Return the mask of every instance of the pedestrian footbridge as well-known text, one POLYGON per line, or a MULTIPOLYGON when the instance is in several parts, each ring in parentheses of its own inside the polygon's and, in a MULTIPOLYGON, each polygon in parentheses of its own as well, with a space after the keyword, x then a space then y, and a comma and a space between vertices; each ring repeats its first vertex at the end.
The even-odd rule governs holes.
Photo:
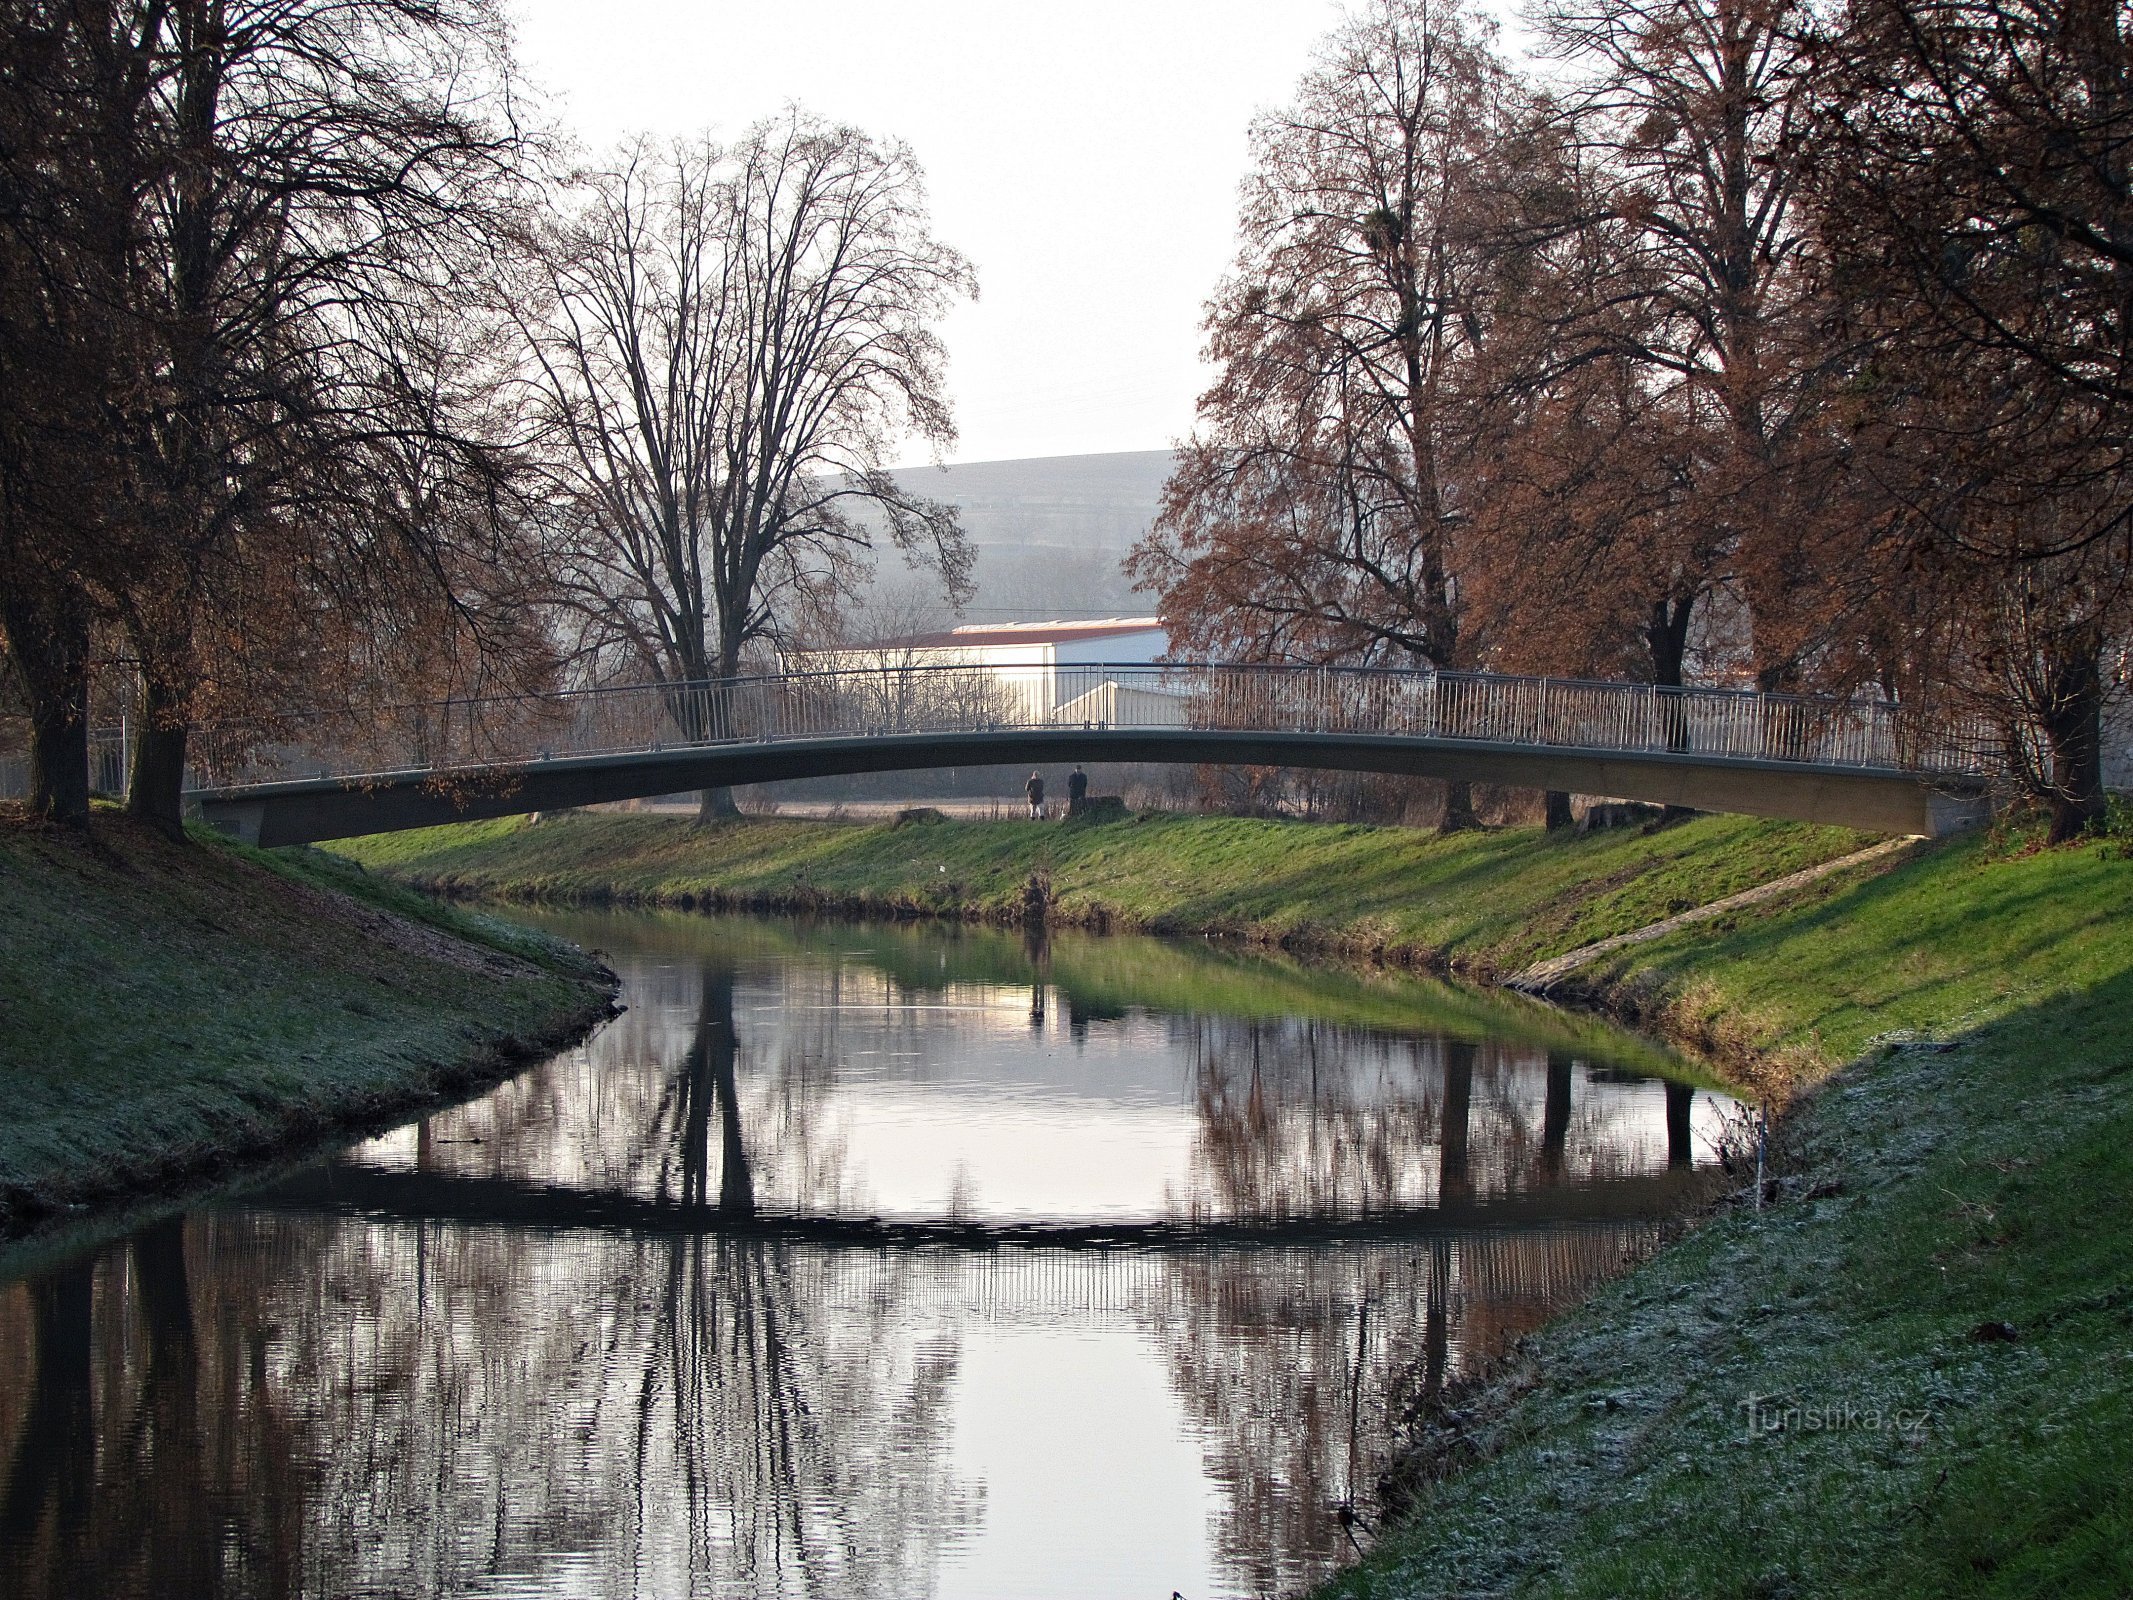
POLYGON ((753 677, 712 684, 639 684, 544 695, 484 698, 283 719, 273 729, 209 728, 196 734, 189 799, 206 821, 251 843, 282 845, 715 787, 833 775, 958 766, 1125 762, 1273 765, 1380 772, 1578 792, 1702 809, 1800 819, 1895 834, 1940 834, 1983 814, 1990 746, 1981 729, 1926 719, 1895 703, 1442 672, 1307 667, 1174 664, 1060 666, 1034 675, 981 667, 889 666, 753 677))

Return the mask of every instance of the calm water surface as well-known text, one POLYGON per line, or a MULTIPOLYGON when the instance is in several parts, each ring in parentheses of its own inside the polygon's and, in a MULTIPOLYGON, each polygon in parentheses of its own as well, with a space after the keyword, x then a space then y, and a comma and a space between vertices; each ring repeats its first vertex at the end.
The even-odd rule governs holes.
POLYGON ((629 1010, 588 1041, 474 1102, 348 1149, 326 1163, 0 1286, 0 1594, 627 1596, 1259 1596, 1292 1592, 1354 1552, 1339 1507, 1368 1514, 1398 1419, 1652 1245, 1706 1177, 1730 1104, 1659 1076, 1669 1063, 1631 1036, 1463 991, 1169 943, 635 915, 529 917, 609 955, 629 1010))

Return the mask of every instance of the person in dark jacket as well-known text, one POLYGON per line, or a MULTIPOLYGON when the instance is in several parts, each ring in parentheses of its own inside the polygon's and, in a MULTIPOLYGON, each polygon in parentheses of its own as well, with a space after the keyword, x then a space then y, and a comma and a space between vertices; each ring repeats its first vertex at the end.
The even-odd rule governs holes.
POLYGON ((1033 771, 1025 785, 1026 794, 1028 798, 1030 820, 1041 820, 1043 816, 1045 785, 1040 773, 1033 771))
POLYGON ((1087 775, 1077 763, 1069 776, 1067 782, 1068 804, 1068 816, 1080 815, 1085 806, 1088 784, 1087 775))

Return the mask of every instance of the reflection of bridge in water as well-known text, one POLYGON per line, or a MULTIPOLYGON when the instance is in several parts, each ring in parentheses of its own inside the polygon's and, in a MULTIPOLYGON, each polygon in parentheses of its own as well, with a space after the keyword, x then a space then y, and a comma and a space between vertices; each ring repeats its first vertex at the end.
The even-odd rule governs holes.
POLYGON ((757 677, 713 685, 650 685, 390 708, 365 716, 296 717, 269 728, 212 728, 195 736, 194 796, 207 820, 254 843, 283 844, 739 784, 928 767, 1106 761, 1309 766, 1561 790, 1906 833, 1942 833, 1978 815, 1991 748, 1981 729, 1931 718, 1899 704, 1465 674, 1345 668, 1178 665, 1057 667, 1040 693, 980 667, 895 667, 757 677))
POLYGON ((1427 1206, 1305 1216, 1062 1223, 974 1222, 732 1210, 716 1202, 664 1199, 518 1181, 504 1177, 399 1170, 353 1162, 324 1165, 245 1194, 251 1209, 361 1217, 379 1221, 512 1228, 543 1233, 582 1231, 647 1236, 713 1236, 837 1246, 946 1247, 988 1252, 1012 1248, 1059 1251, 1189 1251, 1218 1247, 1425 1241, 1442 1236, 1555 1230, 1567 1226, 1656 1220, 1682 1212, 1709 1184, 1690 1169, 1472 1200, 1447 1197, 1427 1206))

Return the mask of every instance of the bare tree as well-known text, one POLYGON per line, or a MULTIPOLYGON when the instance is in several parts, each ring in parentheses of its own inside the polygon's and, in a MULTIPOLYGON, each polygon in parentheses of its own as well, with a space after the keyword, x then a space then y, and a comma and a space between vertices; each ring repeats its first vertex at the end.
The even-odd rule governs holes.
POLYGON ((1487 640, 1490 663, 1523 671, 1636 678, 1676 687, 1686 680, 1692 626, 1727 576, 1723 533, 1696 512, 1696 465, 1702 441, 1671 375, 1655 380, 1645 353, 1659 343, 1668 314, 1650 265, 1638 259, 1637 229, 1611 210, 1620 175, 1574 120, 1544 106, 1524 165, 1534 177, 1496 247, 1497 325, 1488 364, 1486 417, 1468 467, 1473 515, 1463 576, 1469 629, 1487 640))
POLYGON ((512 121, 503 24, 491 0, 179 0, 144 8, 135 66, 151 88, 136 166, 126 313, 143 373, 121 408, 115 478, 136 490, 124 578, 111 600, 137 652, 143 699, 128 803, 140 815, 176 827, 189 727, 324 618, 349 619, 365 596, 356 579, 393 567, 442 579, 454 562, 451 537, 497 535, 462 518, 397 517, 365 496, 422 440, 431 476, 462 480, 461 502, 493 501, 505 469, 492 442, 477 435, 457 380, 458 288, 500 233, 521 143, 512 121))
MULTIPOLYGON (((860 507, 877 509, 897 550, 936 571, 952 600, 966 594, 971 557, 951 507, 909 495, 885 469, 886 455, 911 434, 939 449, 953 439, 937 320, 975 285, 966 261, 931 235, 920 171, 906 147, 793 110, 753 128, 729 151, 702 139, 661 148, 639 141, 610 170, 585 176, 540 239, 541 298, 522 317, 557 493, 550 531, 583 651, 597 662, 617 657, 673 686, 717 685, 734 677, 750 647, 804 631, 844 586, 870 546, 860 507)), ((719 789, 704 794, 704 815, 730 814, 731 797, 719 789)), ((676 703, 716 709, 716 696, 688 695, 676 703)))
POLYGON ((149 95, 141 74, 134 70, 143 20, 127 6, 80 6, 60 0, 8 0, 0 6, 0 633, 28 716, 32 813, 78 824, 88 819, 88 678, 101 579, 117 569, 111 535, 117 495, 105 445, 115 399, 133 387, 122 313, 130 241, 131 165, 149 95))

